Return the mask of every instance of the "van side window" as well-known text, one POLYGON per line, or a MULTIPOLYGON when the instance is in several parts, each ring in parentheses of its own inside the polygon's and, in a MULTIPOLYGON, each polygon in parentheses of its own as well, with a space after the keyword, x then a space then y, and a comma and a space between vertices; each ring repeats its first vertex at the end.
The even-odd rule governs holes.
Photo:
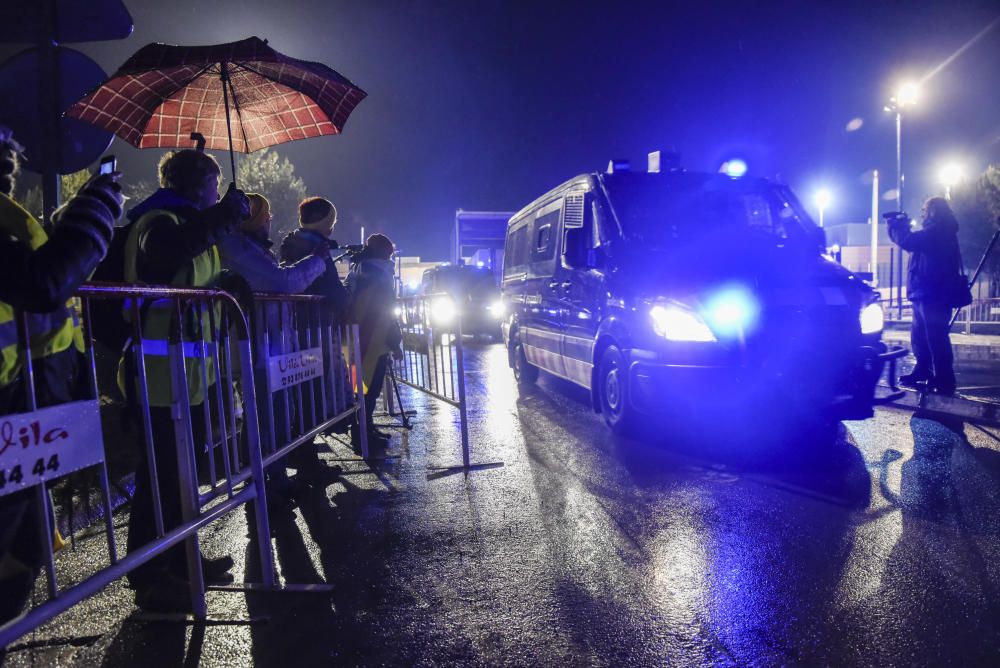
POLYGON ((533 226, 534 230, 531 259, 532 263, 549 261, 555 258, 556 245, 553 241, 553 228, 558 227, 561 210, 557 209, 537 218, 533 226))
POLYGON ((529 241, 528 237, 529 225, 522 220, 514 224, 521 224, 514 232, 508 232, 503 262, 504 278, 527 272, 530 250, 528 246, 529 241))
POLYGON ((535 251, 540 254, 543 254, 547 252, 551 239, 551 225, 546 225, 538 229, 536 239, 535 251))

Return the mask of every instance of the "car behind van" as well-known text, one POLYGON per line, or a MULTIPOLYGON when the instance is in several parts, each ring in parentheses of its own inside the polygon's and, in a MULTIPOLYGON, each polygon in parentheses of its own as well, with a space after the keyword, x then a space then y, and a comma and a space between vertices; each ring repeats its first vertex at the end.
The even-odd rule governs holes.
POLYGON ((873 392, 887 360, 900 356, 880 342, 884 319, 874 290, 826 255, 824 237, 788 187, 765 179, 678 171, 659 173, 624 172, 584 174, 564 183, 524 207, 509 220, 503 266, 502 293, 506 314, 502 327, 510 365, 519 383, 533 383, 542 370, 590 390, 593 406, 615 432, 630 433, 656 416, 675 415, 684 418, 769 420, 784 416, 817 416, 830 421, 870 417, 877 401, 873 392))
POLYGON ((460 313, 463 334, 488 337, 498 341, 501 337, 500 322, 502 316, 500 294, 493 272, 488 268, 469 265, 443 264, 423 272, 420 290, 421 295, 432 297, 431 312, 433 317, 437 314, 438 326, 448 326, 454 321, 454 317, 460 313))

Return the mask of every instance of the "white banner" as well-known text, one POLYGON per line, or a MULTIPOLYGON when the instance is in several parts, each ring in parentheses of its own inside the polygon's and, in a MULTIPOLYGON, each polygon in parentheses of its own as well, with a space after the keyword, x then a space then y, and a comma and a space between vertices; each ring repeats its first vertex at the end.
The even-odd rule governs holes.
POLYGON ((322 348, 316 347, 297 352, 269 357, 268 366, 268 385, 271 393, 308 381, 324 376, 322 348))
POLYGON ((69 403, 42 409, 32 413, 14 414, 0 417, 0 496, 26 488, 47 480, 51 480, 99 463, 104 459, 103 440, 98 403, 95 399, 69 403))

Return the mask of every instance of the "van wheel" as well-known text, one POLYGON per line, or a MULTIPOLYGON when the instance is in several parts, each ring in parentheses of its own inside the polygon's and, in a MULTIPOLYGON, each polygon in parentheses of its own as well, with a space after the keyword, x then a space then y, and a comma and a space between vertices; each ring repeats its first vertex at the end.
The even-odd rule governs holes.
POLYGON ((534 384, 537 380, 539 375, 539 369, 527 361, 523 348, 522 343, 516 343, 513 353, 513 359, 514 363, 513 368, 515 378, 518 384, 522 386, 526 386, 534 384))
POLYGON ((616 345, 610 345, 604 351, 599 362, 598 389, 601 412, 607 424, 616 434, 633 435, 638 432, 638 417, 632 406, 628 390, 627 366, 623 355, 616 345))

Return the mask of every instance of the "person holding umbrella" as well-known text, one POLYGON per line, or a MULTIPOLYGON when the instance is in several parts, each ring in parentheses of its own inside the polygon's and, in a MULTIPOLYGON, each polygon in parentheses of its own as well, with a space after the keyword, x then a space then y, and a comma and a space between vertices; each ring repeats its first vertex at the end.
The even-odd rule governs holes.
MULTIPOLYGON (((185 287, 214 287, 218 282, 222 268, 217 244, 250 215, 246 194, 232 186, 220 201, 217 193, 221 172, 218 163, 208 154, 191 149, 167 153, 159 164, 161 188, 126 214, 131 222, 126 243, 124 274, 126 282, 185 287)), ((182 523, 174 423, 171 413, 172 384, 167 351, 173 304, 166 300, 144 305, 143 344, 154 449, 164 525, 167 531, 182 523)), ((185 612, 190 605, 186 584, 187 570, 183 545, 178 545, 129 573, 129 583, 136 591, 136 605, 150 611, 185 612)), ((146 447, 140 447, 127 543, 129 553, 155 539, 154 509, 146 447)), ((204 442, 204 422, 199 416, 209 387, 202 387, 202 364, 207 364, 208 385, 214 384, 216 370, 207 359, 188 358, 188 396, 193 414, 191 422, 196 442, 204 442)), ((119 364, 118 384, 134 408, 137 378, 131 350, 125 351, 119 364)), ((207 580, 231 583, 232 558, 227 556, 213 561, 202 559, 207 580)), ((211 314, 188 312, 191 323, 185 323, 184 331, 201 331, 203 337, 211 337, 211 314)))

